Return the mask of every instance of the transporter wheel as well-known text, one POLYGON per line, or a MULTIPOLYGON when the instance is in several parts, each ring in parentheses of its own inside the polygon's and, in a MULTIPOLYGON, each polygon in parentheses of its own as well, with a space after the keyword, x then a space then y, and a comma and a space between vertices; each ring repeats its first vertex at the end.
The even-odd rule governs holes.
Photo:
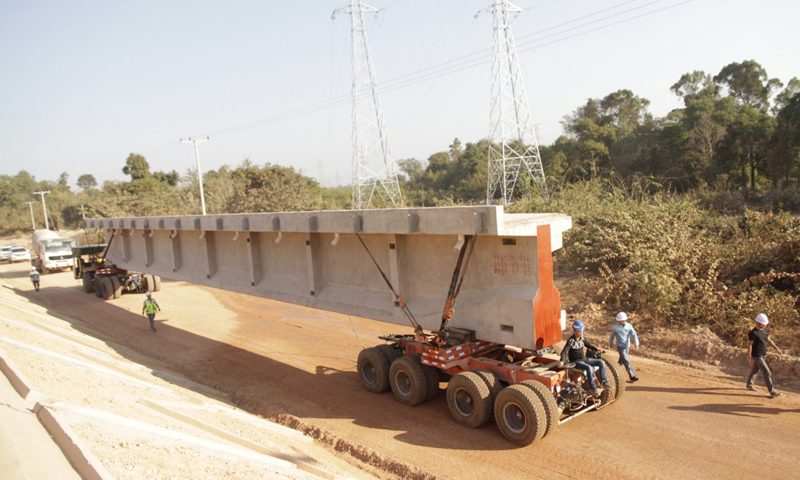
POLYGON ((122 285, 119 278, 116 276, 110 276, 112 287, 112 297, 115 299, 122 297, 122 285))
POLYGON ((110 276, 102 276, 100 280, 102 287, 102 299, 107 300, 113 298, 114 294, 114 288, 112 280, 110 276))
POLYGON ((447 389, 447 403, 451 414, 457 422, 471 428, 477 428, 485 424, 492 418, 492 398, 490 390, 481 376, 473 372, 463 372, 450 378, 447 389))
POLYGON ((560 414, 554 394, 543 384, 535 380, 526 380, 519 384, 531 389, 538 398, 542 404, 544 411, 546 423, 544 432, 541 437, 543 438, 550 434, 559 424, 559 418, 560 414))
POLYGON ((161 277, 159 276, 150 276, 153 280, 153 291, 156 292, 160 291, 161 287, 161 277))
POLYGON ((377 393, 385 392, 389 387, 389 362, 384 354, 375 347, 362 350, 359 354, 357 364, 357 369, 360 381, 364 389, 370 392, 377 393))
POLYGON ((427 399, 429 393, 428 378, 423 368, 418 355, 413 356, 405 356, 397 359, 391 364, 389 376, 391 388, 397 400, 402 403, 411 406, 415 406, 423 402, 427 399))
POLYGON ((403 356, 403 351, 397 348, 390 344, 384 344, 373 347, 384 354, 388 361, 389 365, 396 359, 403 356))
POLYGON ((608 381, 612 384, 614 394, 613 399, 618 400, 623 394, 625 390, 625 383, 623 373, 618 364, 611 359, 607 354, 602 354, 601 358, 606 365, 608 381))
POLYGON ((426 376, 428 388, 428 394, 425 401, 431 400, 437 397, 439 393, 440 389, 440 377, 439 373, 440 371, 438 368, 428 365, 423 364, 422 367, 424 372, 426 376))
POLYGON ((103 285, 102 281, 103 276, 99 276, 95 275, 94 280, 94 289, 95 293, 98 298, 104 298, 103 285))
POLYGON ((545 430, 546 421, 543 407, 537 396, 529 387, 521 385, 513 385, 502 389, 495 402, 494 409, 495 419, 501 432, 506 439, 516 444, 524 446, 528 445, 541 437, 545 430))
POLYGON ((485 368, 479 368, 481 369, 472 370, 472 372, 478 375, 483 379, 490 391, 493 404, 497 396, 503 387, 498 378, 489 370, 485 368))
POLYGON ((95 289, 93 279, 93 274, 89 272, 85 272, 82 274, 82 278, 83 288, 85 293, 92 293, 95 289))

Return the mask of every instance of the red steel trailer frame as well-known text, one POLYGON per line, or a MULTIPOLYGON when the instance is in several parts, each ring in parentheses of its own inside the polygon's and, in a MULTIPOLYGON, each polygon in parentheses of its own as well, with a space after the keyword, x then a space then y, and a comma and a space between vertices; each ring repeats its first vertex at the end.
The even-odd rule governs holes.
MULTIPOLYGON (((501 432, 509 441, 521 445, 527 445, 547 435, 560 425, 584 413, 606 407, 620 398, 626 386, 618 365, 600 352, 595 352, 605 365, 610 386, 595 396, 588 388, 588 379, 570 363, 560 365, 560 359, 551 346, 562 339, 554 311, 560 312, 560 296, 553 284, 549 224, 538 227, 538 244, 540 287, 534 302, 534 326, 538 335, 535 351, 476 339, 472 331, 448 326, 475 241, 475 236, 469 237, 461 249, 445 304, 440 330, 425 333, 384 274, 384 279, 395 295, 397 305, 401 307, 414 327, 415 334, 379 336, 388 343, 362 350, 358 359, 358 371, 362 385, 366 390, 377 393, 391 389, 398 401, 412 407, 433 398, 439 393, 440 383, 447 380, 447 403, 452 416, 458 422, 473 429, 484 425, 494 417, 501 432)), ((601 382, 596 369, 591 373, 601 382)))

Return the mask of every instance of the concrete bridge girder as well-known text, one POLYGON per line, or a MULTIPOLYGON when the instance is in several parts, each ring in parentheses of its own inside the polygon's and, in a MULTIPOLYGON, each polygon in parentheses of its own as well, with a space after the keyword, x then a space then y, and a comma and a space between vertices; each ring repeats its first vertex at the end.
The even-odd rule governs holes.
POLYGON ((339 211, 88 219, 85 227, 106 229, 110 238, 114 234, 107 258, 118 267, 267 298, 399 324, 408 324, 388 287, 354 232, 358 231, 372 255, 424 329, 437 330, 458 253, 455 247, 470 235, 478 235, 451 325, 476 331, 478 339, 535 349, 560 341, 560 301, 552 283, 552 252, 562 246, 562 233, 571 227, 571 217, 557 214, 504 214, 502 206, 460 207, 353 211, 339 211))

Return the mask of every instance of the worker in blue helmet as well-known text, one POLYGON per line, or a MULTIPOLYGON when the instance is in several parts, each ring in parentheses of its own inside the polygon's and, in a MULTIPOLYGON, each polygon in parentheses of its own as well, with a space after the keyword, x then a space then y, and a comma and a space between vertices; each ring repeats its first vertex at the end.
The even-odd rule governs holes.
POLYGON ((599 368, 603 388, 610 389, 611 386, 607 378, 606 368, 603 360, 599 359, 586 357, 583 348, 603 352, 587 341, 584 335, 585 327, 581 320, 576 320, 572 326, 574 333, 567 341, 565 346, 561 353, 561 358, 558 366, 563 367, 564 363, 569 362, 574 363, 576 368, 582 371, 588 379, 591 390, 595 396, 599 396, 602 391, 596 385, 595 379, 592 373, 592 367, 599 368))

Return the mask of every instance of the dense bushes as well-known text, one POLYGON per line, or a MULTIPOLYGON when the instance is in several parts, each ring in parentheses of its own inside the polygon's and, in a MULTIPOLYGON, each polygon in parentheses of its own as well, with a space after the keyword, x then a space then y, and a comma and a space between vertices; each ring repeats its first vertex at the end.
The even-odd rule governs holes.
POLYGON ((521 202, 514 206, 515 211, 556 211, 573 216, 573 228, 567 233, 559 261, 565 269, 589 269, 595 290, 589 293, 594 301, 604 304, 610 310, 636 311, 650 326, 686 327, 704 324, 724 338, 737 344, 757 313, 764 311, 773 319, 772 330, 779 342, 797 349, 800 344, 798 305, 800 284, 800 222, 784 213, 776 215, 745 209, 739 215, 726 215, 704 207, 699 199, 692 196, 657 193, 653 195, 639 194, 640 188, 631 189, 599 179, 568 186, 553 196, 550 205, 540 200, 521 202))

